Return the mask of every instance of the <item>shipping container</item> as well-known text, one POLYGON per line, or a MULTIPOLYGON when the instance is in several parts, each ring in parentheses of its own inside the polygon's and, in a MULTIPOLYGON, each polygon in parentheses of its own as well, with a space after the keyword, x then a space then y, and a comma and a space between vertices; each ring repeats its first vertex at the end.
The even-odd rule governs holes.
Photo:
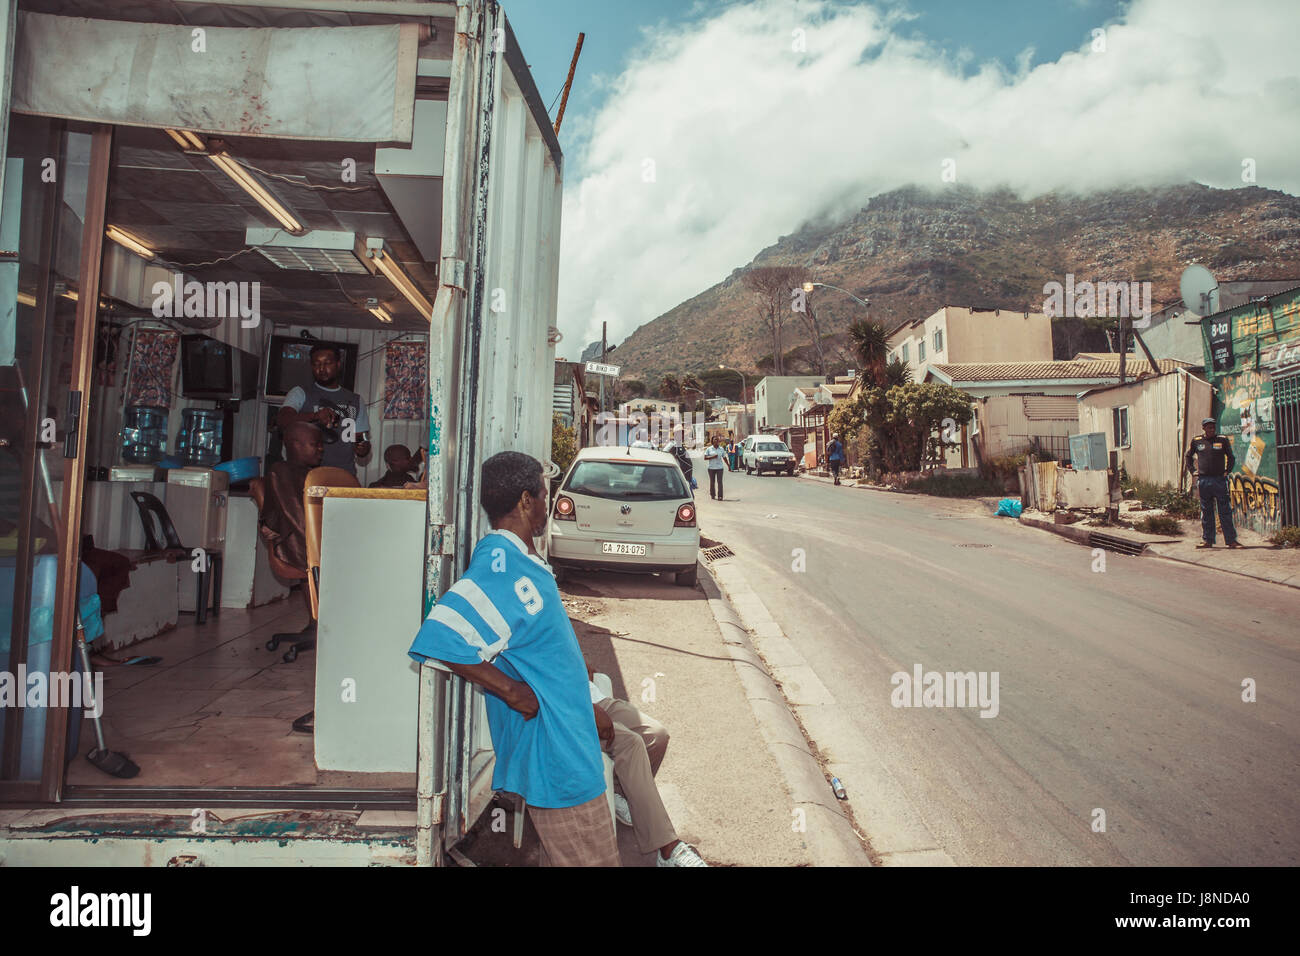
POLYGON ((10 719, 0 734, 0 804, 68 808, 66 824, 36 832, 15 821, 0 833, 7 863, 84 862, 95 834, 95 862, 439 863, 491 800, 492 753, 480 691, 405 655, 424 613, 464 569, 485 524, 476 486, 482 461, 505 449, 549 460, 563 164, 558 140, 501 5, 487 0, 320 0, 319 4, 240 0, 205 4, 92 0, 0 0, 0 20, 14 35, 5 73, 1 245, 18 253, 0 264, 0 392, 13 433, 14 515, 22 544, 8 557, 6 634, 35 634, 35 620, 48 621, 49 647, 6 639, 0 671, 48 658, 52 669, 72 667, 79 581, 118 578, 127 585, 103 605, 104 636, 94 646, 119 658, 162 656, 162 662, 111 669, 103 702, 109 750, 128 750, 141 775, 115 779, 84 759, 90 727, 75 709, 52 709, 39 736, 10 719), (302 579, 286 578, 262 537, 263 501, 253 490, 279 456, 284 396, 312 385, 311 350, 325 343, 339 358, 338 384, 358 395, 331 423, 357 484, 308 485, 307 502, 320 516, 302 579), (167 509, 203 501, 202 521, 186 512, 176 527, 202 527, 221 546, 165 555, 149 550, 148 496, 167 509), (386 448, 424 449, 426 488, 366 488, 386 474, 386 448), (270 650, 270 632, 300 624, 304 615, 299 590, 318 617, 316 647, 270 650), (125 832, 104 823, 110 807, 147 807, 164 815, 125 832), (204 469, 228 461, 230 481, 170 480, 165 465, 204 469), (264 846, 265 819, 242 820, 250 808, 301 814, 264 846), (313 734, 288 736, 290 719, 314 702, 313 734), (400 820, 368 830, 364 813, 399 810, 400 820), (36 577, 55 583, 38 595, 19 585, 36 577))

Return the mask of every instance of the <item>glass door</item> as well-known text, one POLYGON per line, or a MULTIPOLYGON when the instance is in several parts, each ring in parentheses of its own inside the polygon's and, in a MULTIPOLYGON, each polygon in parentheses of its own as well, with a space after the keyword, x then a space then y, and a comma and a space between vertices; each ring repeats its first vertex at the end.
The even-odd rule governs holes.
POLYGON ((16 114, 10 120, 0 203, 0 800, 58 800, 66 755, 75 751, 88 682, 81 677, 74 650, 79 594, 94 594, 94 582, 81 580, 78 550, 86 425, 111 130, 16 114))

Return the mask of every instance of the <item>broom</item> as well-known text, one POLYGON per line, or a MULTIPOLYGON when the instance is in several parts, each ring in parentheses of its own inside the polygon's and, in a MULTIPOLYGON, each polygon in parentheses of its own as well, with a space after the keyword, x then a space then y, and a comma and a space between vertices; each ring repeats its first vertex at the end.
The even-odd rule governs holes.
MULTIPOLYGON (((96 736, 97 747, 87 753, 87 760, 99 769, 113 776, 121 778, 132 778, 139 774, 141 769, 124 754, 108 750, 99 714, 100 708, 93 691, 93 673, 88 650, 84 637, 84 629, 80 611, 80 591, 78 586, 75 599, 75 618, 76 646, 85 674, 92 679, 87 680, 85 689, 90 699, 90 712, 96 736)), ((47 462, 38 449, 36 453, 46 500, 49 506, 52 529, 56 535, 60 535, 62 522, 54 497, 47 462)), ((27 403, 27 392, 20 378, 20 392, 26 409, 27 403)), ((81 561, 78 550, 76 566, 79 581, 81 561)))

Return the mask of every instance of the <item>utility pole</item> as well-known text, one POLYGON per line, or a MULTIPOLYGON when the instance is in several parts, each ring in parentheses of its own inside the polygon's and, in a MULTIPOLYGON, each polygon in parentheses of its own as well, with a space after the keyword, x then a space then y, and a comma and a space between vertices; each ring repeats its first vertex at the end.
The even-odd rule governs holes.
POLYGON ((1119 383, 1124 384, 1126 380, 1126 339, 1125 318, 1122 314, 1119 318, 1119 383))
MULTIPOLYGON (((605 365, 607 354, 607 323, 603 321, 602 326, 601 355, 601 363, 605 365)), ((600 394, 599 401, 601 413, 606 411, 605 404, 605 377, 602 373, 600 377, 600 394)))

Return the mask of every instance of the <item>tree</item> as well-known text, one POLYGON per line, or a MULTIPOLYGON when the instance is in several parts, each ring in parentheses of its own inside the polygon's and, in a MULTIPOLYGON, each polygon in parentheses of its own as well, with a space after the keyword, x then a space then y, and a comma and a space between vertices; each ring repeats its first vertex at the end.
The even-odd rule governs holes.
POLYGON ((565 426, 559 414, 553 414, 551 459, 557 466, 562 474, 567 471, 577 452, 577 444, 575 430, 565 426))
POLYGON ((623 389, 628 400, 639 398, 645 398, 648 394, 648 390, 644 381, 638 380, 627 380, 623 382, 623 389))
POLYGON ((671 400, 679 398, 681 394, 681 386, 676 376, 670 374, 664 376, 661 382, 660 389, 660 397, 671 400))
POLYGON ((940 441, 933 436, 947 418, 959 425, 968 424, 971 414, 969 395, 954 387, 940 383, 909 383, 889 386, 877 385, 864 389, 855 401, 853 412, 871 430, 879 450, 882 467, 890 472, 917 471, 928 452, 934 451, 940 441))
POLYGON ((848 330, 851 346, 861 365, 863 377, 867 382, 879 385, 885 381, 886 359, 888 352, 888 334, 884 326, 875 322, 861 320, 851 324, 848 330))
POLYGON ((758 306, 759 328, 771 337, 776 375, 784 375, 783 328, 791 312, 791 292, 802 283, 804 274, 802 268, 774 266, 752 268, 743 274, 742 281, 754 295, 758 306))
POLYGON ((700 383, 700 387, 711 394, 724 396, 735 401, 739 401, 742 388, 742 377, 737 371, 730 368, 723 369, 711 368, 700 372, 696 377, 700 383))
POLYGON ((823 341, 824 337, 818 320, 810 299, 805 297, 801 303, 803 307, 800 314, 812 340, 817 359, 817 372, 824 377, 827 373, 827 364, 823 341))

